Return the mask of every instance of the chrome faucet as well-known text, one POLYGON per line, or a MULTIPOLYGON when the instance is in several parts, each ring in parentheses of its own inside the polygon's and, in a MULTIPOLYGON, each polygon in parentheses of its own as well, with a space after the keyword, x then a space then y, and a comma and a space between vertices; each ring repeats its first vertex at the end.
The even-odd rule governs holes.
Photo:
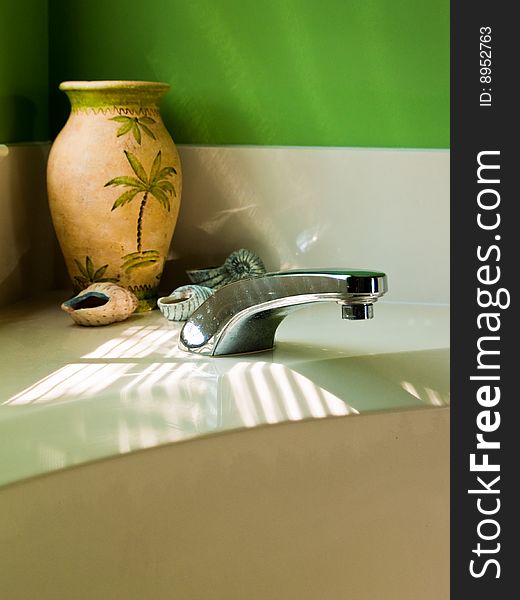
POLYGON ((334 301, 341 305, 341 318, 353 320, 373 318, 373 303, 387 291, 387 279, 385 273, 359 270, 333 270, 299 270, 271 273, 258 277, 230 283, 219 289, 210 297, 188 318, 180 333, 179 346, 182 350, 212 356, 258 352, 273 348, 276 329, 284 318, 293 310, 316 302, 334 301))

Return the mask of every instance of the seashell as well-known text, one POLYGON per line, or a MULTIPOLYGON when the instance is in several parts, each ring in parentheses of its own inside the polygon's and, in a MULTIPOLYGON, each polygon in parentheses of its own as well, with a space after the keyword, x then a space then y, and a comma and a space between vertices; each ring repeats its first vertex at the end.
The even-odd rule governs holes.
POLYGON ((184 321, 206 300, 215 292, 208 287, 196 285, 185 285, 176 289, 168 296, 159 298, 157 302, 158 307, 166 318, 171 321, 184 321))
POLYGON ((255 252, 245 249, 239 249, 230 254, 225 261, 224 266, 228 272, 233 277, 233 281, 255 277, 262 275, 266 273, 266 269, 263 262, 255 252))
POLYGON ((264 274, 266 271, 264 264, 260 257, 253 251, 245 249, 240 249, 231 253, 226 259, 224 263, 221 267, 212 267, 204 269, 198 269, 186 271, 187 275, 193 283, 214 289, 218 289, 229 283, 243 279, 253 278, 264 274))
POLYGON ((190 270, 186 271, 186 273, 191 281, 195 284, 203 287, 207 287, 213 289, 217 289, 228 283, 229 283, 229 276, 226 269, 223 267, 210 267, 210 268, 190 270))
POLYGON ((134 312, 138 305, 138 300, 132 292, 113 283, 94 283, 66 302, 62 303, 61 308, 70 315, 77 324, 85 326, 99 326, 125 320, 134 312))

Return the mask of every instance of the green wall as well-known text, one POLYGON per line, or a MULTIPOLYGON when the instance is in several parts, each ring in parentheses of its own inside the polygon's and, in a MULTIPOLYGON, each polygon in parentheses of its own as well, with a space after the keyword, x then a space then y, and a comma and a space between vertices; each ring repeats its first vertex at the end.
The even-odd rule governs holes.
POLYGON ((27 142, 49 139, 48 123, 48 21, 47 14, 48 0, 0 0, 0 143, 27 142))
POLYGON ((147 79, 168 81, 172 87, 164 102, 164 119, 177 142, 204 144, 249 144, 448 148, 449 142, 449 0, 146 0, 50 0, 51 43, 50 47, 52 115, 52 131, 57 132, 67 117, 68 103, 56 89, 60 81, 70 79, 147 79))
POLYGON ((41 140, 48 137, 48 91, 50 86, 52 137, 61 128, 68 114, 68 103, 56 86, 65 79, 146 79, 167 81, 173 86, 164 103, 164 118, 178 143, 363 146, 368 147, 449 147, 449 1, 441 0, 205 0, 0 0, 0 142, 41 140))

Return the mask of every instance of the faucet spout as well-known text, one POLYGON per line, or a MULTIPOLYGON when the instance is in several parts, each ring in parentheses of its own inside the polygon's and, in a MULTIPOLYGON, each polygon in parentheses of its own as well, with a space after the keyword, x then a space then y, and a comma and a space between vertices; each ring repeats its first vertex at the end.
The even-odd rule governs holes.
POLYGON ((328 270, 299 270, 271 273, 256 278, 238 281, 220 288, 199 307, 186 322, 180 334, 179 347, 184 351, 214 356, 258 352, 273 348, 276 330, 283 319, 293 310, 317 302, 334 301, 341 305, 341 317, 352 321, 373 318, 373 303, 387 291, 387 276, 380 272, 343 269, 328 270))

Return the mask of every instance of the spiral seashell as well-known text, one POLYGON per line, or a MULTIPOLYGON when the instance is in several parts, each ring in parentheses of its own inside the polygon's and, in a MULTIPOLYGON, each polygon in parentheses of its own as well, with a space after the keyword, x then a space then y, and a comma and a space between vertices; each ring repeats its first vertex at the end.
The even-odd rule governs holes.
POLYGON ((266 273, 266 269, 263 262, 255 252, 245 249, 240 249, 231 253, 227 258, 224 264, 224 266, 234 281, 260 276, 266 273))
POLYGON ((196 285, 185 285, 176 289, 168 296, 159 298, 157 302, 158 307, 166 318, 171 321, 183 321, 189 318, 194 311, 215 292, 208 287, 196 285))
POLYGON ((94 283, 66 302, 62 303, 61 308, 70 315, 77 324, 85 326, 101 326, 124 320, 134 312, 138 305, 138 300, 132 292, 113 283, 94 283))
POLYGON ((186 271, 187 275, 193 283, 214 289, 218 289, 229 283, 243 279, 246 279, 263 275, 266 271, 264 264, 260 257, 253 251, 245 249, 240 249, 231 253, 226 259, 224 263, 221 267, 212 267, 204 269, 198 269, 186 271))
POLYGON ((194 284, 213 289, 217 289, 228 283, 229 277, 226 269, 222 267, 211 267, 209 268, 190 270, 186 271, 189 278, 194 284))

